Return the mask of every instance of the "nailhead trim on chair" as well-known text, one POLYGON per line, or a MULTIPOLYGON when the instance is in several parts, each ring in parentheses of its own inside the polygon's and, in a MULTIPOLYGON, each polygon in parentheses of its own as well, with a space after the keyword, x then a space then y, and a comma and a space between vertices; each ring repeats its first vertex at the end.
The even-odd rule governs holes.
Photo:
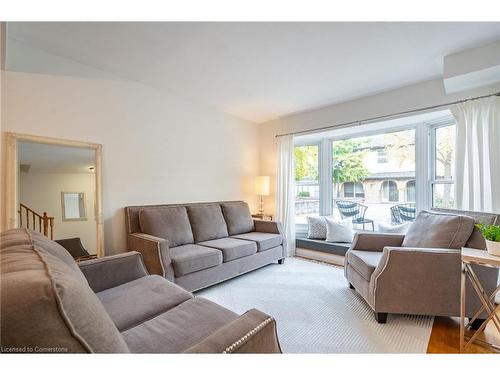
POLYGON ((222 353, 223 354, 227 354, 231 353, 239 347, 246 341, 251 337, 260 331, 264 328, 270 323, 275 320, 271 317, 261 323, 238 340, 226 348, 222 353))

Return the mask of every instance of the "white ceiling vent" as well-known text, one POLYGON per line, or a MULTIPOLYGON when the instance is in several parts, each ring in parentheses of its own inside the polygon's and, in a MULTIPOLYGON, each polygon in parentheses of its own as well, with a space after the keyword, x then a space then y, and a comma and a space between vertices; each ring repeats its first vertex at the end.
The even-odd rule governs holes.
POLYGON ((453 93, 463 91, 494 84, 500 82, 500 41, 444 57, 444 67, 443 78, 445 89, 447 93, 453 93))

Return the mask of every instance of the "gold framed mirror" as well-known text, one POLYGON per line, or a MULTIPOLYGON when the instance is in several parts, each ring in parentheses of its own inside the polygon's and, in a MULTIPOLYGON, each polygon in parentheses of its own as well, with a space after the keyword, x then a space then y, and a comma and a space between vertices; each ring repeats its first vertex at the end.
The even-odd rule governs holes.
POLYGON ((78 238, 90 255, 104 256, 104 248, 102 204, 102 148, 100 144, 23 134, 5 132, 4 136, 5 142, 5 196, 3 229, 23 227, 38 231, 54 240, 62 241, 78 238))

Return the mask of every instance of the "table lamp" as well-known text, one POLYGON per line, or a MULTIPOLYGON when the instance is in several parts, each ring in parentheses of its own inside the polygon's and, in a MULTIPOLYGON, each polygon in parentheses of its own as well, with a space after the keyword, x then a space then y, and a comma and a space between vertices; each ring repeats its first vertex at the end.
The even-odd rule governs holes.
POLYGON ((268 176, 257 176, 255 179, 255 193, 260 196, 259 215, 263 215, 264 210, 263 209, 263 196, 268 196, 270 193, 270 177, 268 176))

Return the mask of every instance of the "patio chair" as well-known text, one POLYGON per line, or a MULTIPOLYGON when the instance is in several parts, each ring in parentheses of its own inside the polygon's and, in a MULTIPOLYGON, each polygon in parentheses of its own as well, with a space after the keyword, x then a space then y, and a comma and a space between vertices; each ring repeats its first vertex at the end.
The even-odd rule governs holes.
POLYGON ((374 231, 374 221, 370 219, 365 219, 365 214, 368 207, 365 205, 356 202, 343 200, 337 200, 336 204, 342 218, 342 219, 351 218, 353 224, 362 224, 364 231, 365 229, 365 224, 371 224, 372 228, 372 231, 374 231))
POLYGON ((393 224, 402 224, 406 222, 414 222, 416 215, 416 208, 414 204, 407 203, 405 204, 399 204, 391 207, 391 216, 393 224))

